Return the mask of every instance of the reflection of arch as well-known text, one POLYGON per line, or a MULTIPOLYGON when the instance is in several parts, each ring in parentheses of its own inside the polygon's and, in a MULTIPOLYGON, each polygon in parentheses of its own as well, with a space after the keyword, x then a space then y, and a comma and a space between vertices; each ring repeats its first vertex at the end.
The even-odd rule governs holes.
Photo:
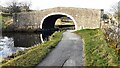
MULTIPOLYGON (((75 25, 75 30, 77 30, 77 24, 73 17, 72 16, 65 13, 57 12, 59 13, 52 13, 45 16, 42 20, 40 26, 41 30, 43 27, 43 26, 45 19, 47 19, 49 17, 54 15, 55 16, 59 15, 58 16, 58 18, 57 16, 55 21, 59 18, 63 16, 67 16, 67 17, 71 18, 75 25)), ((49 23, 48 25, 50 25, 49 23)), ((55 22, 54 21, 54 23, 55 23, 55 22)))
POLYGON ((44 41, 42 35, 43 34, 40 34, 40 38, 42 43, 44 43, 44 41))

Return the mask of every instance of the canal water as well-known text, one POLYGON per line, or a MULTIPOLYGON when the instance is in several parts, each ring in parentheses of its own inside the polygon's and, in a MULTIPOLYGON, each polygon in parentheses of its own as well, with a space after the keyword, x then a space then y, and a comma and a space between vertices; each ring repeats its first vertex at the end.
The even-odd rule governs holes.
POLYGON ((38 44, 42 43, 44 41, 48 41, 48 37, 54 32, 45 32, 43 33, 2 33, 2 38, 0 38, 0 61, 3 57, 4 58, 10 55, 11 55, 11 54, 16 52, 16 50, 24 50, 24 49, 35 45, 38 44))
POLYGON ((29 47, 39 43, 41 43, 41 33, 36 34, 38 33, 2 33, 2 36, 5 37, 12 38, 14 41, 14 47, 29 47))

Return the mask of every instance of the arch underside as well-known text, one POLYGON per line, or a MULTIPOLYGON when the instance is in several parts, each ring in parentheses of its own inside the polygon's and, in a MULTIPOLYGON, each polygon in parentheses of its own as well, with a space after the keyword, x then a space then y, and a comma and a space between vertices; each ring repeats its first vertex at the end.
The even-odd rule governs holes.
POLYGON ((43 40, 45 40, 49 38, 47 37, 51 35, 55 32, 50 30, 51 31, 48 30, 47 32, 46 29, 54 29, 55 27, 56 20, 62 17, 66 17, 70 18, 73 22, 75 26, 75 31, 77 28, 77 24, 75 20, 72 16, 65 13, 52 13, 47 15, 42 19, 41 23, 40 28, 44 30, 45 28, 45 30, 42 35, 43 40))
POLYGON ((54 15, 48 16, 48 17, 44 19, 42 26, 42 29, 50 29, 54 28, 55 23, 57 19, 65 16, 66 15, 62 15, 56 14, 58 15, 54 15))

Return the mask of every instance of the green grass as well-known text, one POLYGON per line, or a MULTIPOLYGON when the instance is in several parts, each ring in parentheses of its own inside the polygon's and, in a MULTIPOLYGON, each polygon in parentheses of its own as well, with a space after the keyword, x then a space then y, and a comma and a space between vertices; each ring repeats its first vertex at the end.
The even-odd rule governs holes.
POLYGON ((85 55, 84 64, 86 66, 118 66, 118 56, 116 52, 113 48, 110 48, 106 42, 104 35, 101 29, 86 29, 82 30, 79 30, 74 33, 76 33, 82 37, 84 41, 84 57, 85 55))
MULTIPOLYGON (((8 22, 12 19, 12 16, 2 16, 1 14, 1 18, 0 18, 2 22, 2 28, 7 28, 11 23, 8 22)), ((6 15, 7 15, 7 14, 6 13, 6 15)))
POLYGON ((31 67, 35 66, 40 63, 43 59, 43 57, 44 59, 46 55, 54 48, 55 48, 55 47, 61 39, 61 37, 63 32, 57 32, 59 33, 54 33, 50 38, 51 40, 42 44, 38 45, 39 46, 34 46, 27 50, 27 52, 25 54, 18 56, 11 60, 10 60, 7 62, 1 65, 2 68, 4 68, 6 66, 26 66, 24 67, 29 66, 33 66, 31 67))
POLYGON ((2 28, 2 16, 0 14, 0 28, 2 28))

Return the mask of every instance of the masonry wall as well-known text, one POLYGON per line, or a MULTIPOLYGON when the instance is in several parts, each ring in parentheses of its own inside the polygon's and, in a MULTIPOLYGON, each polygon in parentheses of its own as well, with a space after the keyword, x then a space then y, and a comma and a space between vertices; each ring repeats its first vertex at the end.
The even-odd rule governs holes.
POLYGON ((19 13, 15 16, 13 17, 15 25, 18 27, 16 28, 18 28, 22 29, 20 28, 31 29, 35 29, 40 28, 40 24, 42 19, 47 15, 53 13, 59 13, 57 12, 64 13, 70 15, 74 18, 77 23, 77 28, 78 26, 77 30, 78 29, 84 28, 83 29, 89 28, 91 29, 98 28, 100 27, 101 11, 100 9, 92 9, 80 8, 76 8, 68 7, 70 8, 64 7, 56 7, 58 8, 54 8, 37 11, 31 12, 25 12, 19 13))

